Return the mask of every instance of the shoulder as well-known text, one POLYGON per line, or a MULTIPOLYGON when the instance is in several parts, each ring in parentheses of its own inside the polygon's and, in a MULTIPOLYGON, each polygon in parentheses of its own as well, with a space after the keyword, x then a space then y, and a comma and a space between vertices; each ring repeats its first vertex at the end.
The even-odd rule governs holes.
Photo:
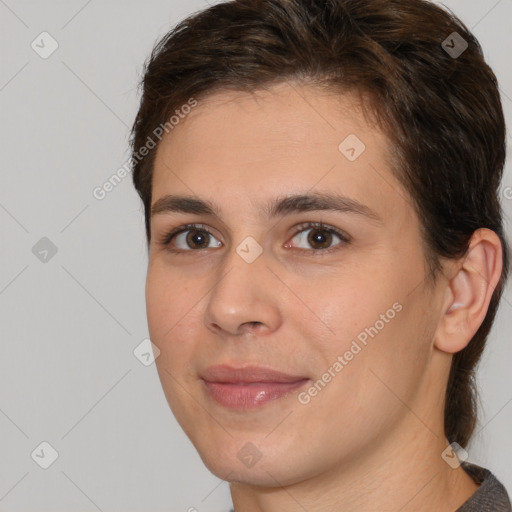
POLYGON ((503 485, 490 470, 467 462, 462 462, 462 467, 473 479, 480 486, 475 492, 456 512, 512 512, 512 506, 507 491, 503 485))

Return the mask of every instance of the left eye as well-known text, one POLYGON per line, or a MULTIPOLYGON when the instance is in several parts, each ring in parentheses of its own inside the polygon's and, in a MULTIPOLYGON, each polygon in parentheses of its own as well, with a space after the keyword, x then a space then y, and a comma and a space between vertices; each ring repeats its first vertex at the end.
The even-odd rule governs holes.
MULTIPOLYGON (((222 245, 205 226, 198 224, 189 224, 174 230, 163 236, 163 238, 158 242, 172 252, 190 252, 215 247, 219 247, 222 245), (210 245, 213 239, 214 243, 210 245)), ((305 250, 320 253, 327 253, 334 249, 331 246, 334 237, 340 241, 337 245, 350 242, 350 238, 336 229, 331 227, 327 227, 321 223, 308 223, 297 226, 297 231, 291 240, 292 242, 297 239, 299 244, 304 243, 309 244, 311 248, 306 247, 305 250)), ((296 247, 295 242, 294 244, 286 243, 285 248, 296 247)))
MULTIPOLYGON (((333 241, 333 237, 339 239, 341 243, 348 243, 349 239, 336 229, 326 227, 322 224, 318 223, 309 223, 298 227, 299 231, 292 239, 292 241, 298 238, 298 243, 305 243, 311 247, 315 251, 331 249, 331 245, 333 241)), ((287 248, 292 246, 289 244, 285 244, 287 248)), ((307 246, 304 250, 311 250, 307 246)))

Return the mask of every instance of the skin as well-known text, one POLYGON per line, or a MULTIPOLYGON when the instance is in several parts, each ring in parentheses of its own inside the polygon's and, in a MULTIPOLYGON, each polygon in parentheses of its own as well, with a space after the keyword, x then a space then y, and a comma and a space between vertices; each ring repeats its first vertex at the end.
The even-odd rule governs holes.
POLYGON ((310 86, 284 83, 253 94, 229 91, 217 92, 202 101, 159 145, 154 166, 152 204, 167 194, 193 195, 216 204, 222 216, 168 212, 152 215, 146 293, 150 337, 160 351, 156 363, 163 390, 174 415, 210 471, 229 482, 236 512, 334 511, 454 511, 478 489, 462 468, 452 469, 440 456, 448 444, 443 431, 443 401, 452 355, 467 344, 483 320, 493 291, 501 273, 501 247, 497 235, 483 228, 474 233, 466 258, 443 262, 443 274, 430 283, 417 219, 409 196, 394 177, 388 160, 389 141, 362 113, 355 96, 330 94, 310 86), (252 364, 318 380, 347 351, 358 334, 381 318, 396 302, 403 307, 307 405, 298 401, 298 391, 255 410, 235 411, 215 403, 205 393, 199 375, 209 365, 225 363, 237 366, 252 364), (355 213, 324 211, 293 213, 270 220, 260 213, 259 206, 280 195, 335 191, 365 204, 381 217, 381 223, 355 213), (167 232, 188 223, 200 223, 212 232, 208 248, 199 249, 182 234, 166 247, 159 242, 167 232), (322 245, 307 239, 313 228, 296 229, 302 223, 320 221, 349 235, 349 244, 322 231, 332 252, 319 256, 322 245), (337 147, 350 134, 356 134, 367 148, 354 162, 346 159, 337 147), (235 250, 248 235, 256 239, 264 252, 249 264, 235 250), (251 468, 243 464, 236 454, 249 441, 262 456, 251 468))

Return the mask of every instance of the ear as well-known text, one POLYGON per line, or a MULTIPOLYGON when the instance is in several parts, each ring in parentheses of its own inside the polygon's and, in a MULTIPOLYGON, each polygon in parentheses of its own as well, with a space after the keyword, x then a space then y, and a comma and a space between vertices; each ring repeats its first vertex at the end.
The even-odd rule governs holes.
POLYGON ((482 323, 486 315, 493 292, 499 281, 502 271, 502 247, 500 239, 495 232, 485 228, 480 228, 473 233, 467 253, 455 263, 453 275, 448 281, 442 313, 434 339, 434 346, 441 351, 453 354, 465 348, 482 323))

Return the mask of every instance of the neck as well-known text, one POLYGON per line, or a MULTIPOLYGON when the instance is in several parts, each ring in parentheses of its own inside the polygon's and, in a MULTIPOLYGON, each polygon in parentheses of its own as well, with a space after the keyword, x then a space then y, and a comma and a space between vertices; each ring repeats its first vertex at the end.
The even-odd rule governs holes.
POLYGON ((427 512, 434 510, 441 512, 454 512, 473 494, 478 487, 462 468, 452 469, 440 456, 448 444, 444 436, 435 433, 442 432, 442 417, 436 429, 430 428, 410 412, 393 432, 377 446, 368 446, 365 454, 358 454, 357 460, 345 461, 309 479, 283 486, 276 481, 276 487, 259 487, 234 482, 230 484, 230 488, 235 512, 288 512, 300 510, 311 512, 372 512, 376 511, 427 512))

